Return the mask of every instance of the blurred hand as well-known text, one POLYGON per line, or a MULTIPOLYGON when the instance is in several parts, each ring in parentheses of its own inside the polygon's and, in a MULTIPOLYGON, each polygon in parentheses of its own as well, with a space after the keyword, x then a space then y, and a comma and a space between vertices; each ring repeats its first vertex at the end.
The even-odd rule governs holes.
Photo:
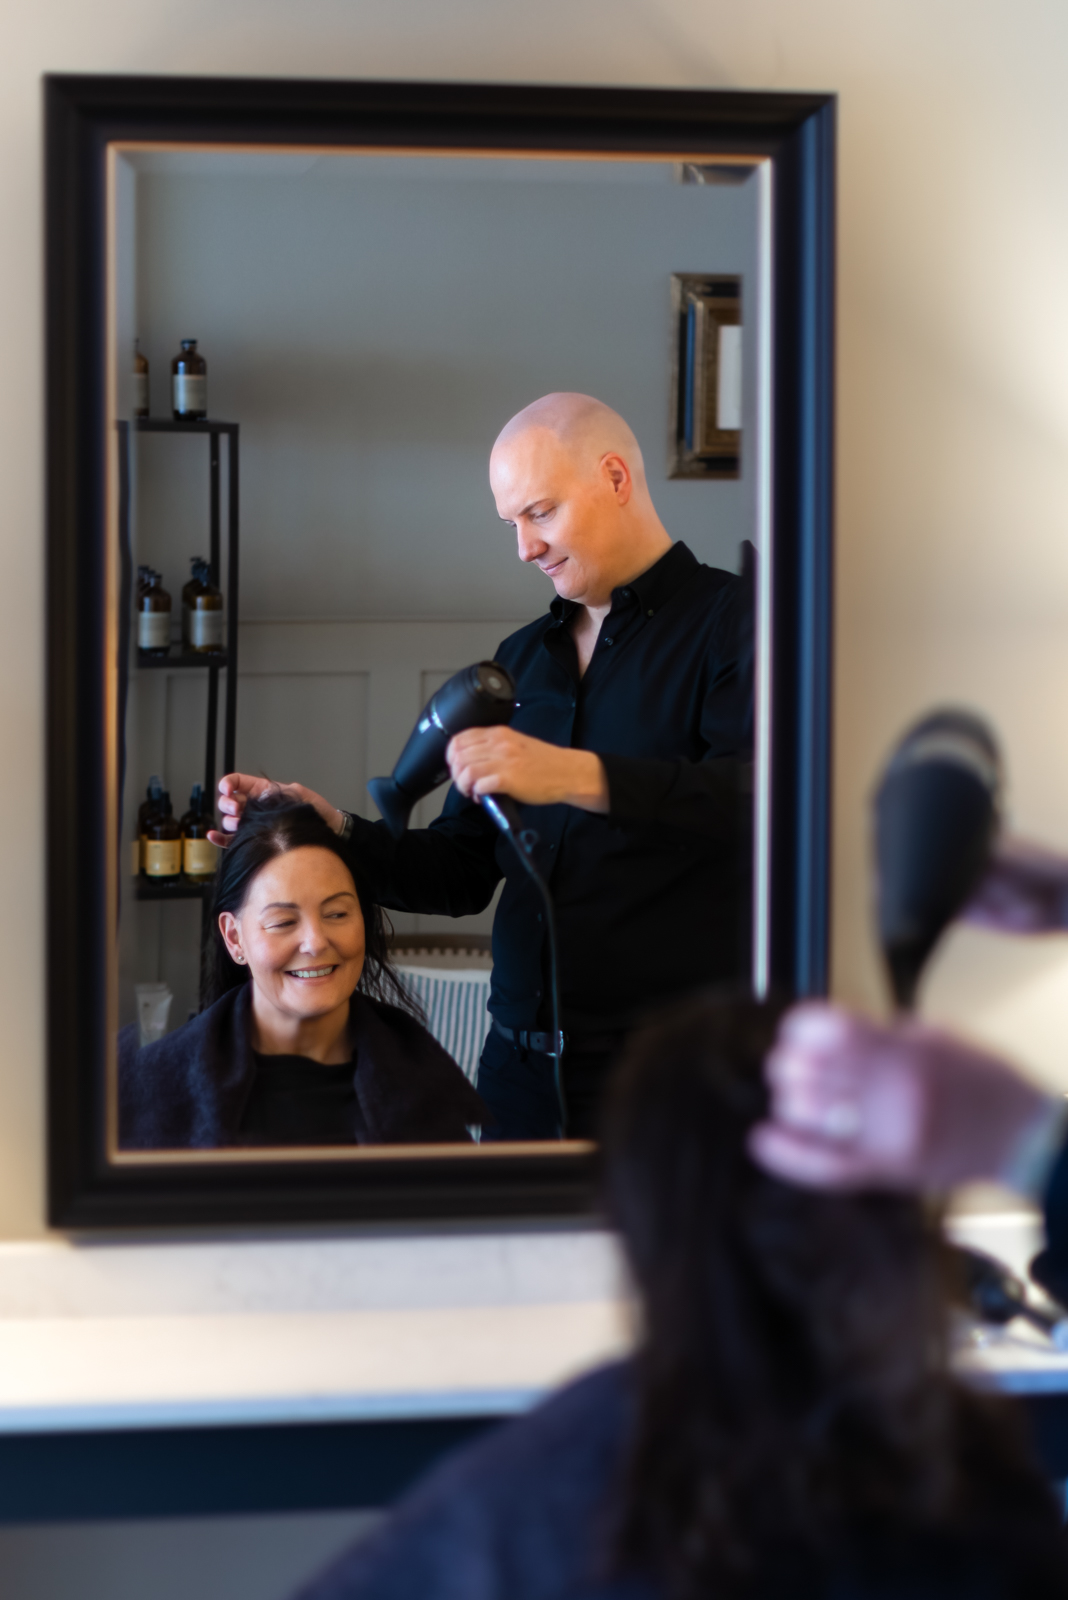
POLYGON ((501 726, 462 731, 449 742, 446 755, 453 782, 468 798, 501 792, 522 803, 534 805, 565 803, 593 812, 608 812, 608 783, 600 758, 589 752, 553 745, 501 726))
POLYGON ((963 914, 967 922, 1005 932, 1022 934, 1061 931, 1068 929, 1068 857, 1022 840, 1008 838, 999 840, 990 869, 978 892, 963 914))
POLYGON ((302 785, 293 783, 285 784, 245 774, 233 773, 221 778, 218 787, 218 809, 222 815, 222 829, 209 831, 208 838, 217 846, 224 847, 230 843, 239 826, 247 802, 251 799, 258 799, 268 794, 283 794, 295 801, 313 805, 334 831, 339 833, 344 820, 343 813, 319 795, 302 785))
POLYGON ((771 1118, 751 1131, 749 1152, 772 1175, 804 1186, 840 1190, 864 1188, 943 1189, 965 1181, 1002 1176, 1020 1140, 1049 1109, 1050 1100, 1006 1063, 946 1033, 911 1019, 885 1027, 827 1003, 804 1003, 785 1015, 765 1068, 772 1099, 771 1118))

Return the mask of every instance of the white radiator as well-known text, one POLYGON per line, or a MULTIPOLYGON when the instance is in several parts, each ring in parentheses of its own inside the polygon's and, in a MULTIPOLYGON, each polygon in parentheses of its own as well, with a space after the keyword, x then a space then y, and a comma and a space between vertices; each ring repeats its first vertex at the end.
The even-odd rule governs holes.
POLYGON ((426 1014, 429 1031, 458 1063, 471 1082, 475 1082, 479 1061, 491 1021, 487 1008, 492 970, 488 962, 474 966, 457 967, 421 964, 417 958, 405 960, 401 952, 394 969, 403 985, 422 1006, 426 1014))

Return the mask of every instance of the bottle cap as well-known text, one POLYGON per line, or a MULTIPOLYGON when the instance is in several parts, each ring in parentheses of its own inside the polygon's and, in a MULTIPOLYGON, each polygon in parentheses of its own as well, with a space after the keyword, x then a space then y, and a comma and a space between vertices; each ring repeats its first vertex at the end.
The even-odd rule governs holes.
POLYGON ((195 349, 197 345, 197 339, 182 339, 180 342, 182 350, 195 349))

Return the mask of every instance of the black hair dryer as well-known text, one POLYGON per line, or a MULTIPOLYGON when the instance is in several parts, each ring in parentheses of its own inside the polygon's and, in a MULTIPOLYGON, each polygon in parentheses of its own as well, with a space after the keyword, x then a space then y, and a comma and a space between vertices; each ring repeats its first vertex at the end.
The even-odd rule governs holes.
POLYGON ((445 755, 451 737, 469 728, 509 724, 516 708, 514 683, 507 671, 494 661, 483 661, 457 672, 433 695, 421 715, 389 778, 371 778, 367 787, 394 838, 404 835, 414 804, 449 778, 445 755))
MULTIPOLYGON (((877 861, 879 934, 896 1004, 901 1011, 912 1010, 922 970, 944 930, 967 903, 983 879, 1000 823, 1002 765, 996 738, 986 722, 968 712, 944 709, 925 718, 908 731, 887 765, 875 798, 875 845, 877 861)), ((1031 1305, 1024 1284, 997 1260, 959 1245, 948 1246, 955 1294, 981 1321, 1001 1325, 1020 1315, 1044 1330, 1058 1350, 1068 1349, 1068 1317, 1053 1316, 1031 1305)), ((1030 1276, 1057 1299, 1065 1298, 1066 1283, 1043 1269, 1046 1251, 1031 1264, 1030 1276)))
MULTIPOLYGON (((516 708, 514 683, 507 670, 495 661, 480 662, 454 675, 438 690, 425 707, 389 778, 370 779, 368 789, 393 836, 398 839, 405 833, 414 804, 449 778, 445 755, 450 738, 469 728, 509 724, 516 708)), ((549 948, 550 1001, 555 1090, 559 1108, 559 1137, 567 1135, 567 1111, 562 1075, 563 1035, 561 1031, 557 943, 551 894, 535 862, 536 833, 524 828, 516 803, 507 795, 479 796, 479 804, 512 847, 541 899, 549 948)))
POLYGON ((944 930, 968 902, 983 878, 999 825, 1002 773, 1000 754, 993 732, 982 719, 966 711, 945 708, 924 718, 907 732, 886 766, 874 800, 879 936, 895 1001, 900 1010, 912 1010, 921 972, 944 930))

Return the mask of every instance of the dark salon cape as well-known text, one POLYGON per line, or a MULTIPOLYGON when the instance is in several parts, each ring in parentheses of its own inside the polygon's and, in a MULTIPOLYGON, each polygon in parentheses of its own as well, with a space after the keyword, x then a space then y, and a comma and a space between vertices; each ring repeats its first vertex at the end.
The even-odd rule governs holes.
MULTIPOLYGON (((612 1572, 612 1507, 625 1459, 634 1410, 628 1363, 601 1368, 563 1389, 525 1418, 503 1426, 447 1459, 373 1533, 301 1590, 297 1600, 669 1600, 666 1590, 650 1576, 612 1572)), ((775 1573, 753 1586, 753 1600, 1053 1600, 1068 1593, 1068 1560, 1054 1503, 1037 1474, 1006 1464, 979 1439, 976 1449, 962 1450, 974 1511, 963 1533, 909 1538, 896 1534, 873 1560, 869 1550, 863 1577, 844 1560, 834 1571, 815 1571, 786 1552, 775 1573)))
MULTIPOLYGON (((226 994, 182 1028, 143 1048, 138 1048, 138 1029, 132 1024, 119 1034, 119 1145, 126 1149, 217 1148, 240 1144, 239 1129, 256 1073, 251 1042, 251 982, 226 994)), ((368 1143, 469 1142, 468 1125, 492 1123, 491 1115, 456 1063, 419 1022, 398 1008, 357 993, 351 1001, 350 1036, 354 1051, 354 1087, 368 1143)))

